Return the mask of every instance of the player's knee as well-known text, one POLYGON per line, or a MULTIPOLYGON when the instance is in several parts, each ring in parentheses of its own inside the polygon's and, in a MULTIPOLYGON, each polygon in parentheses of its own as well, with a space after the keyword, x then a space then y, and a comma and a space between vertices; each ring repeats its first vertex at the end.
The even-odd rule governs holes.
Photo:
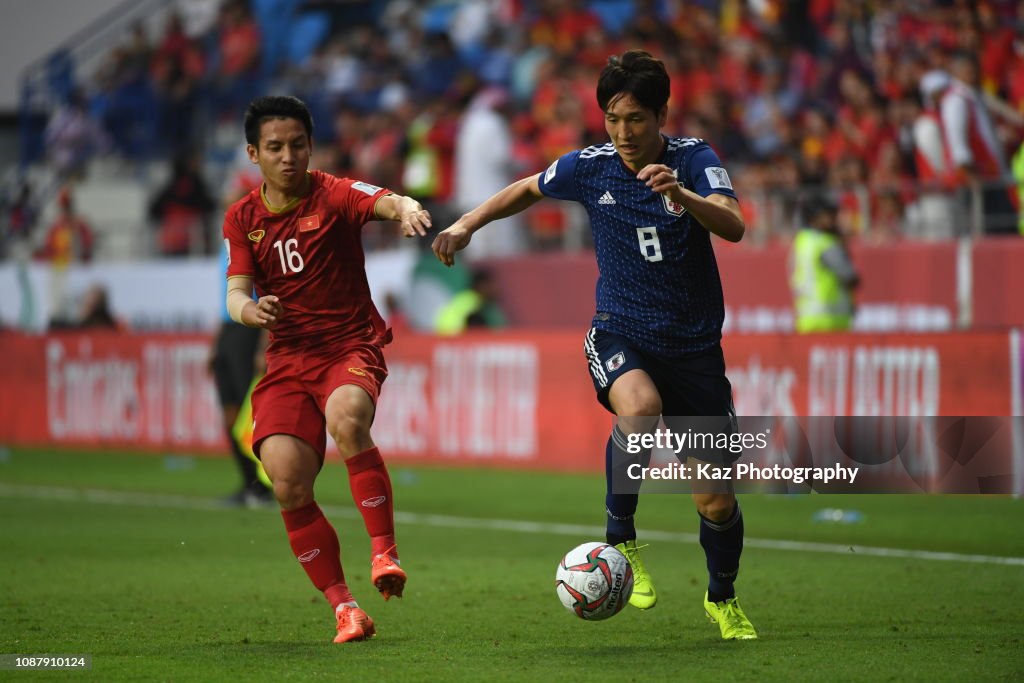
POLYGON ((326 413, 327 429, 344 457, 358 453, 368 441, 374 413, 374 404, 363 391, 352 387, 343 387, 335 392, 329 399, 326 413))
POLYGON ((369 439, 369 432, 372 416, 360 410, 350 412, 343 412, 333 418, 328 426, 329 431, 343 456, 354 454, 362 450, 361 445, 369 439))
POLYGON ((301 480, 284 477, 273 480, 273 492, 281 507, 287 510, 293 510, 306 506, 314 501, 313 488, 301 480))
POLYGON ((639 370, 630 370, 616 380, 612 385, 609 395, 609 400, 615 413, 620 416, 654 416, 661 415, 663 408, 661 396, 656 386, 647 373, 639 370))
POLYGON ((713 522, 722 522, 728 520, 732 514, 735 507, 735 497, 729 494, 707 495, 704 500, 697 501, 697 510, 700 515, 713 522))
POLYGON ((653 416, 662 414, 662 401, 657 392, 645 391, 631 391, 619 396, 616 405, 617 413, 624 416, 653 416))

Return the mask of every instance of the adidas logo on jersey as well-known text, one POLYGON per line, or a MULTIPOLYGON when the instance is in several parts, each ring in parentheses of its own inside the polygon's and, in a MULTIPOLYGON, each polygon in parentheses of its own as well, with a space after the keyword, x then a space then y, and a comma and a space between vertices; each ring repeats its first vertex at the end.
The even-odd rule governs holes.
POLYGON ((616 201, 609 191, 605 191, 603 195, 599 198, 598 203, 602 205, 615 205, 616 201))

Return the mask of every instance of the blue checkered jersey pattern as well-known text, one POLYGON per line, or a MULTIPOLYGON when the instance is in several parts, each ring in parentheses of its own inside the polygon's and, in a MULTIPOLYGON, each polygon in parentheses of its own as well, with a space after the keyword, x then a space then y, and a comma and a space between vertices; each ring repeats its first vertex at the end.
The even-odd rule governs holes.
MULTIPOLYGON (((643 350, 671 357, 709 348, 720 342, 724 313, 722 287, 709 232, 680 205, 651 190, 624 165, 611 142, 568 153, 552 163, 539 179, 540 190, 548 197, 581 203, 589 215, 599 272, 593 327, 625 336, 643 350)), ((716 193, 736 198, 728 175, 715 151, 701 139, 666 137, 660 163, 674 169, 682 186, 704 197, 716 193)))

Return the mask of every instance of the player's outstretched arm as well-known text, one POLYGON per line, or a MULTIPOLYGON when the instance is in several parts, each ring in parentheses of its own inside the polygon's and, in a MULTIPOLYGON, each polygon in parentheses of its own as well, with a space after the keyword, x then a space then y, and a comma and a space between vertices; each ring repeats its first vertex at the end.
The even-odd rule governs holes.
POLYGON ((454 254, 468 245, 473 233, 495 220, 512 216, 530 207, 543 197, 539 187, 539 175, 532 175, 515 182, 500 191, 460 218, 451 226, 439 233, 432 245, 432 249, 439 260, 447 266, 454 265, 454 254))
POLYGON ((637 177, 655 192, 666 195, 669 199, 681 205, 710 232, 731 242, 740 242, 745 232, 745 223, 737 201, 732 197, 722 194, 712 194, 705 198, 681 186, 673 170, 663 164, 652 164, 642 168, 637 177))
POLYGON ((268 329, 273 329, 284 311, 278 297, 271 295, 263 296, 257 301, 252 300, 252 278, 243 276, 234 276, 229 278, 226 301, 227 309, 231 318, 237 322, 247 326, 268 329))
POLYGON ((374 207, 375 215, 382 220, 392 220, 400 222, 402 234, 406 237, 425 236, 427 231, 432 227, 432 222, 429 212, 423 208, 419 202, 407 196, 393 194, 389 194, 378 199, 374 207))

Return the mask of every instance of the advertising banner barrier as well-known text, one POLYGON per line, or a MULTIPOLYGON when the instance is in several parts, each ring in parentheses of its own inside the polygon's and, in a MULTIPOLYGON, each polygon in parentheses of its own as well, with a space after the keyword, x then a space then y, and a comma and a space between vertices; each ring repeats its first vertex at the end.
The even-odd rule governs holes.
MULTIPOLYGON (((582 347, 583 335, 565 332, 473 333, 455 338, 406 335, 386 350, 389 371, 374 424, 374 438, 389 458, 398 461, 570 471, 600 471, 613 418, 595 400, 582 347)), ((210 339, 202 335, 148 335, 72 332, 42 336, 0 333, 0 445, 104 446, 159 452, 221 453, 226 451, 217 402, 208 366, 210 339)), ((728 335, 723 343, 738 416, 1009 416, 1020 413, 1021 359, 1017 333, 968 333, 867 335, 728 335)))
POLYGON ((218 404, 208 368, 211 339, 205 336, 126 335, 115 332, 91 333, 68 333, 41 336, 28 336, 10 333, 0 334, 0 353, 4 359, 0 372, 0 443, 11 445, 33 445, 114 446, 127 449, 214 452, 224 450, 224 436, 218 404))

